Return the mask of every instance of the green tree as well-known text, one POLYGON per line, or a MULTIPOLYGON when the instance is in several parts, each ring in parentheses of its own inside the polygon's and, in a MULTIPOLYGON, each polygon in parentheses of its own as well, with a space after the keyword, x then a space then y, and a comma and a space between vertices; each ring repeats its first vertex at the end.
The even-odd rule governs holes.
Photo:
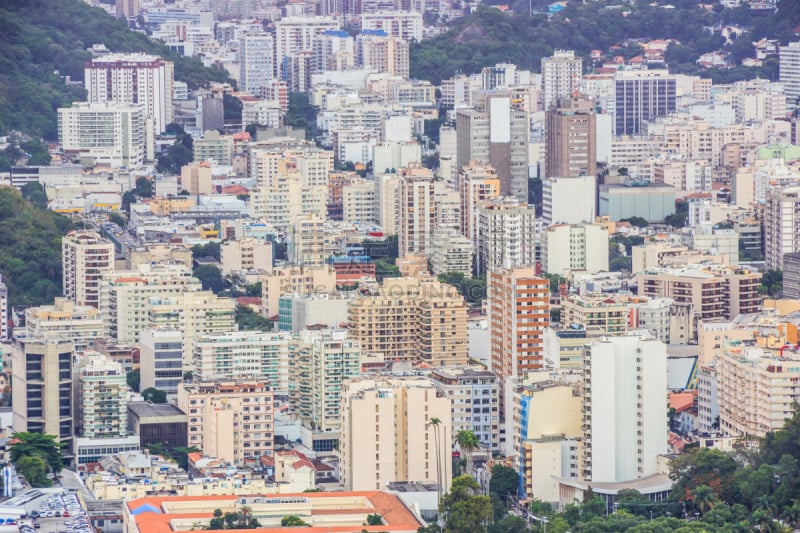
POLYGON ((192 246, 191 251, 194 260, 202 257, 211 257, 218 261, 221 259, 221 244, 216 241, 210 241, 204 244, 199 244, 192 246))
POLYGON ((455 441, 462 453, 464 453, 466 461, 466 466, 467 474, 472 475, 472 456, 474 452, 480 449, 480 443, 472 430, 459 430, 455 436, 455 441))
POLYGON ((235 321, 241 331, 247 330, 270 331, 273 329, 274 325, 272 321, 254 311, 248 306, 237 304, 235 310, 235 321))
POLYGON ((310 526, 297 515, 289 515, 281 518, 281 527, 308 527, 310 526))
POLYGON ((46 465, 45 461, 42 457, 35 455, 30 456, 22 456, 15 464, 18 473, 25 477, 25 478, 32 487, 49 487, 52 483, 46 476, 46 465))
POLYGON ((461 533, 465 532, 478 533, 487 533, 487 525, 492 518, 493 512, 491 501, 488 496, 479 495, 480 486, 475 479, 467 475, 454 478, 449 492, 443 496, 439 511, 444 513, 446 517, 444 533, 461 533))
POLYGON ((9 451, 11 461, 16 464, 22 457, 40 457, 46 464, 48 470, 55 474, 59 473, 63 467, 61 452, 61 444, 57 441, 57 437, 53 435, 35 432, 20 432, 14 434, 13 440, 10 444, 9 451))
POLYGON ((779 270, 768 270, 762 274, 761 283, 759 287, 759 292, 771 298, 779 297, 782 291, 783 277, 783 272, 779 270))
POLYGON ((172 449, 170 454, 173 458, 184 471, 188 470, 188 455, 191 453, 202 452, 199 448, 192 446, 188 447, 175 447, 172 449))
POLYGON ((501 520, 496 522, 495 524, 489 527, 489 533, 526 533, 530 531, 525 521, 522 517, 514 515, 508 515, 501 520))
POLYGON ((379 514, 369 514, 367 517, 367 523, 366 525, 374 526, 383 525, 384 523, 382 516, 379 514))
POLYGON ((203 290, 209 290, 216 294, 217 294, 227 289, 229 285, 222 275, 220 270, 216 265, 206 264, 196 267, 193 272, 193 275, 200 280, 203 290))
POLYGON ((111 212, 109 215, 109 221, 114 224, 124 229, 127 225, 128 220, 124 215, 118 212, 111 212))
POLYGON ((137 177, 135 184, 134 192, 138 198, 152 198, 154 194, 153 185, 152 181, 145 177, 137 177))
POLYGON ((135 392, 139 392, 140 384, 140 369, 132 369, 127 373, 126 377, 126 381, 129 387, 135 392))
POLYGON ((143 390, 141 394, 144 400, 151 402, 155 404, 163 404, 167 403, 167 395, 165 391, 152 387, 150 387, 143 390))
POLYGON ((37 182, 26 183, 22 188, 21 191, 22 196, 34 206, 40 209, 44 210, 48 208, 48 203, 46 195, 41 184, 37 182))
POLYGON ((701 485, 695 488, 692 501, 696 509, 702 514, 704 514, 708 511, 713 508, 716 502, 716 495, 713 489, 706 485, 701 485))
POLYGON ((490 495, 497 496, 507 507, 509 495, 517 495, 519 480, 519 475, 515 469, 497 463, 492 467, 489 488, 490 495))
POLYGON ((438 417, 431 417, 428 424, 434 430, 434 438, 435 456, 437 479, 437 504, 441 501, 443 489, 442 484, 442 460, 441 456, 442 452, 441 447, 442 441, 441 443, 442 420, 438 417))
POLYGON ((642 217, 635 216, 625 219, 621 219, 622 222, 629 222, 632 226, 642 228, 647 227, 649 224, 647 220, 642 217))

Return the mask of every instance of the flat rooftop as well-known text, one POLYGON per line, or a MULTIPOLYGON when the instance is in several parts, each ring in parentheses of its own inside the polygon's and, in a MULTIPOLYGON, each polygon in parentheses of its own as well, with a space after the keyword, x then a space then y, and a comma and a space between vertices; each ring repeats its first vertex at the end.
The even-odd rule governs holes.
POLYGON ((129 410, 135 414, 138 418, 161 417, 165 417, 186 416, 185 413, 172 404, 155 404, 148 402, 131 402, 127 404, 129 410))

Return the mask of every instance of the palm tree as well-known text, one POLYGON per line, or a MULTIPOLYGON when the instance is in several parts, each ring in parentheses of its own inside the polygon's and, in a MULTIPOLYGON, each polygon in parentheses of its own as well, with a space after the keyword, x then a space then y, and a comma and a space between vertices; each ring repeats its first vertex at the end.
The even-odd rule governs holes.
POLYGON ((434 429, 434 437, 436 460, 437 482, 437 494, 438 498, 437 503, 442 500, 442 481, 441 458, 441 449, 439 432, 442 422, 440 418, 436 417, 432 417, 427 424, 434 429))
POLYGON ((455 441, 461 451, 465 454, 467 475, 472 476, 472 453, 480 448, 480 443, 472 430, 459 430, 455 437, 455 441))
POLYGON ((797 528, 800 524, 800 505, 794 504, 783 511, 781 518, 791 526, 797 528))
POLYGON ((693 498, 693 503, 695 507, 700 513, 704 514, 714 506, 716 499, 716 495, 713 489, 706 485, 701 485, 696 487, 693 498))

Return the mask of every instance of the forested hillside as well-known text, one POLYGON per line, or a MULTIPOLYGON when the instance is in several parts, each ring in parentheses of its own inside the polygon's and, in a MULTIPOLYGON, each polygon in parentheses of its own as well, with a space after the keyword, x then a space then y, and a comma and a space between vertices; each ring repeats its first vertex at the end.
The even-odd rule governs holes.
MULTIPOLYGON (((564 10, 552 16, 536 12, 530 17, 527 1, 518 0, 510 5, 517 10, 515 14, 507 14, 488 7, 481 8, 475 13, 455 22, 449 31, 435 38, 416 43, 412 48, 411 76, 420 79, 430 79, 434 84, 459 72, 469 74, 499 62, 509 62, 539 72, 541 57, 552 55, 553 49, 570 49, 587 58, 585 65, 592 65, 588 58, 592 50, 609 51, 610 47, 623 44, 630 39, 676 39, 682 44, 670 46, 666 59, 671 69, 678 72, 700 72, 694 62, 700 54, 725 48, 738 61, 752 54, 752 41, 762 37, 777 38, 785 43, 799 38, 791 32, 800 22, 800 3, 796 0, 781 0, 778 13, 755 12, 744 6, 734 9, 724 9, 717 2, 710 11, 697 2, 682 0, 671 2, 671 8, 662 7, 664 2, 653 3, 649 0, 638 0, 634 3, 605 1, 583 3, 570 0, 564 10), (721 24, 735 24, 751 29, 727 46, 722 35, 707 30, 721 24)), ((760 76, 770 78, 777 77, 777 58, 767 59, 763 68, 717 70, 713 69, 703 73, 719 82, 760 76)), ((625 46, 615 53, 629 57, 642 51, 635 46, 625 46)))
POLYGON ((86 49, 95 44, 105 44, 111 51, 126 52, 143 52, 161 55, 175 62, 175 77, 193 87, 202 86, 213 80, 222 81, 228 79, 225 71, 205 68, 198 59, 178 56, 160 44, 152 42, 145 35, 129 30, 125 22, 79 0, 0 0, 0 135, 16 130, 33 136, 57 139, 57 108, 85 98, 85 92, 81 84, 66 85, 62 76, 70 76, 73 81, 82 82, 84 63, 90 56, 86 49))

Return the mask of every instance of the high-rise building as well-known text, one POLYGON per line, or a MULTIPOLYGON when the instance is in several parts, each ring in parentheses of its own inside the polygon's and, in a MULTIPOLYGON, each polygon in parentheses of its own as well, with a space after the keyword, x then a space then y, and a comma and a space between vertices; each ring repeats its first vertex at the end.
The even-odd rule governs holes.
POLYGON ((780 81, 784 86, 784 91, 787 99, 787 103, 794 104, 800 97, 800 43, 796 42, 792 42, 779 48, 779 77, 780 81))
POLYGON ((76 365, 77 397, 76 436, 94 439, 124 437, 128 435, 127 418, 128 413, 127 409, 128 387, 124 370, 120 364, 97 352, 86 352, 76 365))
POLYGON ((667 453, 667 364, 666 345, 646 334, 621 337, 611 337, 595 340, 584 348, 583 443, 582 477, 584 481, 596 483, 630 481, 657 473, 658 456, 667 453))
POLYGON ((343 30, 327 30, 315 37, 313 44, 313 72, 318 73, 326 71, 340 71, 349 69, 355 65, 356 57, 353 37, 347 32, 343 30))
POLYGON ((107 102, 74 102, 71 107, 58 109, 58 126, 59 144, 65 153, 83 159, 91 158, 97 164, 134 169, 141 167, 145 156, 145 114, 142 105, 107 102))
POLYGON ((29 308, 25 310, 25 325, 28 335, 57 335, 66 339, 72 340, 75 352, 81 353, 89 349, 94 349, 96 342, 103 338, 103 322, 97 307, 76 305, 70 300, 60 297, 56 297, 53 305, 49 305, 29 308))
POLYGON ((564 224, 550 226, 543 231, 541 239, 542 251, 542 271, 546 273, 564 275, 569 271, 585 271, 593 274, 601 271, 608 272, 609 268, 608 251, 608 230, 599 224, 577 224, 569 225, 564 224))
POLYGON ((549 280, 537 277, 532 268, 515 268, 488 271, 487 275, 488 313, 491 363, 491 370, 503 380, 509 377, 523 377, 528 372, 542 369, 544 365, 543 335, 550 322, 549 287, 549 280))
POLYGON ((164 391, 169 395, 174 397, 177 393, 179 384, 183 381, 184 365, 184 335, 180 330, 169 327, 147 329, 142 330, 139 342, 140 352, 140 390, 155 388, 164 391))
POLYGON ((313 444, 315 452, 330 452, 338 447, 342 382, 347 379, 357 377, 361 371, 361 347, 359 342, 349 337, 347 331, 326 330, 318 331, 305 330, 300 332, 299 336, 291 341, 289 349, 292 356, 290 401, 297 416, 303 425, 314 433, 313 444))
POLYGON ((9 316, 8 312, 9 308, 8 289, 6 285, 2 280, 2 275, 0 275, 0 341, 4 341, 9 339, 9 316))
POLYGON ((409 47, 409 42, 397 37, 389 35, 383 30, 366 30, 356 38, 356 58, 358 63, 362 68, 372 70, 378 73, 385 73, 394 76, 408 77, 410 68, 409 47))
POLYGON ((59 442, 65 443, 65 453, 70 454, 72 450, 74 416, 73 415, 73 380, 72 369, 74 353, 72 341, 55 336, 51 337, 42 335, 29 337, 23 334, 17 337, 12 352, 12 377, 14 386, 12 390, 13 426, 14 432, 34 432, 55 435, 59 442))
POLYGON ((557 177, 594 176, 596 172, 596 120, 593 102, 585 99, 563 98, 546 110, 546 126, 545 177, 557 177))
POLYGON ((615 135, 637 135, 646 133, 646 123, 659 116, 665 116, 676 110, 676 78, 670 75, 667 70, 629 70, 627 71, 618 71, 615 77, 615 135))
POLYGON ((558 177, 544 178, 542 186, 542 211, 541 215, 543 227, 547 227, 556 224, 576 224, 594 221, 596 213, 597 179, 595 174, 577 177, 558 177))
POLYGON ((346 381, 342 388, 340 456, 341 480, 347 490, 382 490, 392 481, 414 481, 438 484, 446 492, 452 477, 451 460, 452 438, 451 401, 426 378, 357 379, 346 381), (438 424, 430 423, 437 418, 438 424))
POLYGON ((188 446, 200 448, 205 455, 227 461, 235 465, 243 465, 246 458, 257 459, 266 455, 274 455, 274 393, 264 382, 243 380, 242 381, 182 382, 178 388, 176 404, 187 416, 188 446))
POLYGON ((460 431, 472 431, 482 446, 499 453, 499 400, 500 382, 496 375, 480 367, 447 367, 435 369, 429 376, 437 388, 443 392, 451 401, 452 423, 452 432, 455 436, 460 431))
POLYGON ((91 306, 99 309, 101 277, 104 273, 113 271, 115 252, 113 243, 102 238, 96 232, 72 230, 62 239, 63 290, 64 296, 79 306, 91 306))
POLYGON ((115 0, 116 14, 118 17, 131 18, 135 18, 139 15, 140 5, 140 0, 115 0))
MULTIPOLYGON (((800 299, 800 253, 789 253, 783 255, 783 290, 782 297, 789 299, 800 299)), ((2 305, 2 293, 0 293, 0 305, 2 305)))
POLYGON ((435 220, 436 210, 434 194, 434 177, 431 171, 418 164, 401 170, 399 198, 400 208, 399 245, 399 255, 403 257, 413 254, 425 254, 430 245, 430 238, 436 224, 435 220))
POLYGON ((461 201, 461 218, 460 227, 462 234, 470 240, 474 250, 478 250, 478 219, 479 207, 483 202, 500 196, 500 181, 494 169, 490 166, 477 161, 473 161, 461 168, 458 173, 457 183, 461 201))
POLYGON ((250 331, 231 332, 201 337, 196 343, 193 356, 193 379, 201 381, 232 380, 253 380, 267 384, 276 395, 287 395, 289 388, 289 358, 288 345, 290 337, 289 333, 281 333, 250 331))
POLYGON ((103 102, 113 102, 125 104, 136 104, 144 106, 145 116, 154 120, 154 133, 163 132, 168 124, 173 122, 173 98, 174 70, 173 63, 156 56, 141 54, 121 54, 113 53, 94 58, 85 64, 84 82, 87 92, 88 103, 103 102))
POLYGON ((266 33, 245 33, 240 36, 239 43, 239 87, 243 91, 258 97, 263 97, 264 88, 272 79, 274 71, 273 36, 266 33))
POLYGON ((456 124, 457 147, 456 154, 456 172, 476 159, 482 161, 495 169, 500 181, 500 194, 505 195, 513 195, 521 202, 528 202, 529 132, 530 128, 528 112, 516 104, 509 93, 499 92, 483 93, 483 100, 473 109, 461 109, 457 111, 456 124))
POLYGON ((770 269, 783 270, 785 254, 800 252, 800 184, 782 187, 778 186, 769 187, 766 192, 766 203, 764 207, 764 245, 766 265, 770 269))
POLYGON ((277 78, 288 79, 289 75, 287 68, 290 65, 287 58, 304 51, 312 52, 315 38, 329 30, 337 30, 341 27, 335 19, 327 17, 285 17, 275 22, 275 73, 277 78))
POLYGON ((543 100, 545 112, 556 103, 559 98, 573 98, 579 90, 582 78, 582 59, 576 56, 573 50, 556 50, 553 56, 541 58, 541 67, 543 90, 543 100))
POLYGON ((478 209, 478 245, 476 251, 476 272, 480 275, 496 269, 534 266, 535 260, 535 208, 519 201, 516 197, 506 196, 496 198, 483 202, 478 209))
POLYGON ((352 338, 359 341, 365 354, 383 354, 385 360, 415 361, 419 359, 433 366, 450 366, 467 364, 467 306, 463 298, 454 287, 431 278, 387 278, 376 294, 363 294, 351 302, 349 311, 350 325, 349 330, 352 338))
POLYGON ((421 13, 395 10, 370 13, 364 13, 361 17, 361 25, 362 31, 369 30, 382 30, 388 35, 400 38, 408 42, 414 41, 418 42, 422 40, 423 34, 423 22, 421 13))
POLYGON ((326 220, 313 214, 299 216, 290 227, 287 239, 289 260, 291 264, 306 267, 322 267, 328 257, 325 230, 326 220))

